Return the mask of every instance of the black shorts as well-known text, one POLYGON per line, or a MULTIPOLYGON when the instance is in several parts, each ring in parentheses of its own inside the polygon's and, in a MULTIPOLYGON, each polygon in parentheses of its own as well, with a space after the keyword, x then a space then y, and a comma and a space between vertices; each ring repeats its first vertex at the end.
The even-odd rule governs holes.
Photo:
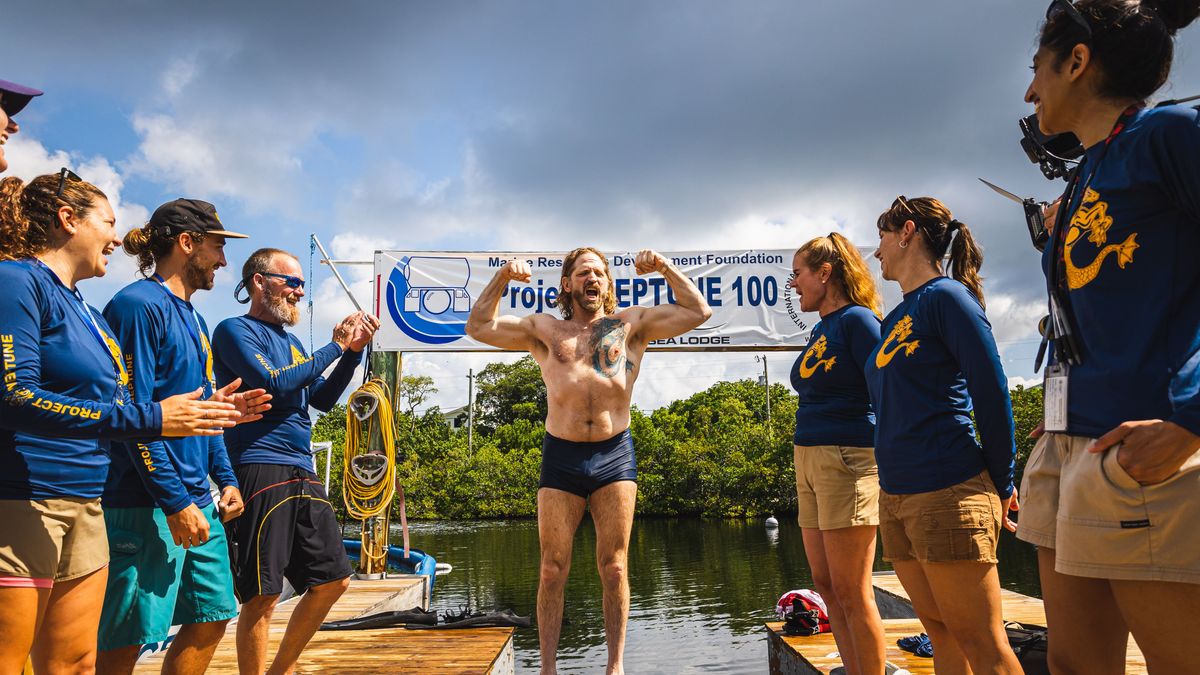
POLYGON ((343 543, 336 515, 323 486, 313 473, 295 466, 268 464, 246 464, 237 466, 235 470, 246 505, 242 515, 226 524, 236 595, 241 603, 256 595, 276 595, 282 592, 285 577, 299 595, 313 586, 349 577, 352 571, 343 543))
POLYGON ((566 491, 585 498, 600 488, 617 481, 637 481, 636 459, 631 431, 628 429, 607 440, 595 442, 578 442, 561 439, 546 432, 543 441, 540 486, 566 491))

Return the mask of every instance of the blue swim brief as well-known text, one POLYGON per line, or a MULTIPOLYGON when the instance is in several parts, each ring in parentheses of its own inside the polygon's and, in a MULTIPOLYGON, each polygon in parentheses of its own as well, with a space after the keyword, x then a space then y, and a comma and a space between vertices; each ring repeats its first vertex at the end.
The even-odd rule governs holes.
POLYGON ((619 481, 636 481, 637 476, 635 451, 631 432, 628 428, 610 439, 594 442, 578 442, 561 439, 546 432, 543 442, 541 472, 539 487, 551 488, 568 492, 584 498, 604 486, 619 481))

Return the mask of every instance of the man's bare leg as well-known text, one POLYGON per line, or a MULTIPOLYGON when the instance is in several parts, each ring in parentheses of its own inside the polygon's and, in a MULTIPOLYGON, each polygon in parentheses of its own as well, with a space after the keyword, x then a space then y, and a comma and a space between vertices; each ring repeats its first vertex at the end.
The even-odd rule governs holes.
POLYGON ((293 611, 284 635, 269 669, 266 675, 290 675, 294 670, 302 652, 323 621, 332 607, 349 586, 349 577, 310 587, 302 596, 293 611))
POLYGON ((541 554, 537 603, 537 624, 540 648, 541 675, 556 675, 556 655, 561 629, 563 602, 563 591, 570 567, 574 534, 582 518, 586 504, 583 498, 571 493, 551 488, 539 488, 538 493, 538 523, 541 554))
POLYGON ((279 599, 279 595, 255 595, 242 604, 236 628, 236 643, 239 671, 240 675, 261 675, 266 667, 270 624, 274 608, 279 599))
POLYGON ((143 645, 131 645, 123 647, 98 652, 96 666, 96 675, 131 675, 136 665, 137 660, 143 645))
POLYGON ((628 581, 627 554, 636 502, 637 484, 632 481, 618 481, 596 491, 589 497, 589 505, 596 528, 597 538, 596 550, 597 564, 603 587, 603 606, 608 654, 607 675, 623 675, 623 653, 630 598, 628 581))
POLYGON ((225 633, 228 620, 216 621, 183 625, 172 642, 165 657, 161 671, 165 675, 199 675, 206 672, 213 655, 225 633))

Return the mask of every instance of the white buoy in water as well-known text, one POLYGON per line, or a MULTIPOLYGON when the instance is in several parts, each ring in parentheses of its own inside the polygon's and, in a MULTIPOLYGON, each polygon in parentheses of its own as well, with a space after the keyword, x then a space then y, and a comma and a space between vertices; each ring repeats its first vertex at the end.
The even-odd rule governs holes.
POLYGON ((771 516, 766 519, 765 524, 768 529, 773 529, 779 527, 779 521, 773 516, 771 516))

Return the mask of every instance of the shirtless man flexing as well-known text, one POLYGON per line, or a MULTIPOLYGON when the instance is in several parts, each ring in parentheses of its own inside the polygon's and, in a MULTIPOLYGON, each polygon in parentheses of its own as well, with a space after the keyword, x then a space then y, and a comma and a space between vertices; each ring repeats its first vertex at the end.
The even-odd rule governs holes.
POLYGON ((523 317, 497 315, 499 302, 510 281, 529 282, 532 270, 525 261, 512 261, 498 271, 476 302, 465 329, 469 337, 501 349, 529 351, 540 366, 549 397, 538 498, 538 520, 541 557, 537 610, 542 675, 556 674, 556 652, 560 634, 564 587, 570 567, 573 537, 587 506, 591 508, 597 535, 597 563, 603 586, 603 608, 608 649, 607 675, 621 674, 629 595, 626 561, 636 498, 636 460, 629 426, 631 393, 649 342, 677 336, 700 326, 712 313, 696 286, 657 252, 643 249, 635 258, 636 273, 662 272, 678 303, 645 308, 635 306, 616 313, 615 287, 606 257, 595 248, 577 248, 564 258, 558 306, 564 320, 540 313, 523 317))

